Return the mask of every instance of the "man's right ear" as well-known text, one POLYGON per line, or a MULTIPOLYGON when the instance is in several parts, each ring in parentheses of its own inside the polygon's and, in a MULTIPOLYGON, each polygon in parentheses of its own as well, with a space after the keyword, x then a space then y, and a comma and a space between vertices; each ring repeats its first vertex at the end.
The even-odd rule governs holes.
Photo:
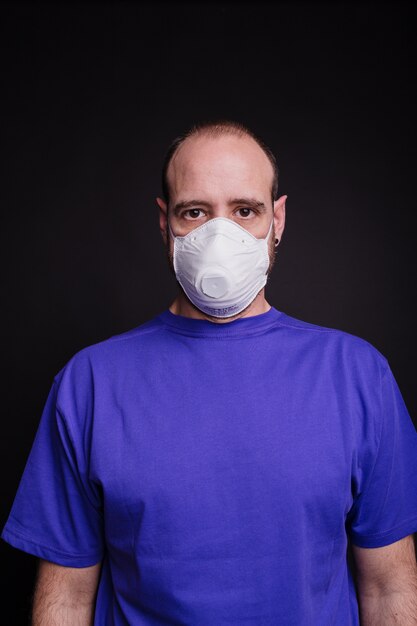
POLYGON ((167 205, 163 199, 157 196, 156 201, 160 209, 159 216, 159 222, 161 235, 166 246, 168 242, 167 239, 167 229, 168 225, 167 210, 167 205))

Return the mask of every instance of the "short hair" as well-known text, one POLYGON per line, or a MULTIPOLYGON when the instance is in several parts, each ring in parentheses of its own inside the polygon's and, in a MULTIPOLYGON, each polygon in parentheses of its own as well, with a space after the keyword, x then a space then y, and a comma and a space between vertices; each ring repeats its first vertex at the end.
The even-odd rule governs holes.
POLYGON ((207 121, 198 123, 194 125, 187 131, 175 139, 170 145, 165 155, 162 170, 162 190, 164 200, 169 204, 169 187, 167 175, 169 166, 173 158, 177 151, 186 139, 199 135, 207 135, 213 137, 217 137, 223 135, 247 136, 252 138, 263 151, 271 163, 273 170, 273 177, 271 193, 272 201, 278 200, 278 168, 275 156, 270 148, 257 135, 244 125, 235 121, 222 119, 215 121, 207 121))

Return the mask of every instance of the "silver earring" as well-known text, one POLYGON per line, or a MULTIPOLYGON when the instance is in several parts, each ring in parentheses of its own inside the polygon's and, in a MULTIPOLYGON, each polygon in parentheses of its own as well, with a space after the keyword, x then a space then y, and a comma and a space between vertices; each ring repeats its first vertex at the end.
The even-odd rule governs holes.
POLYGON ((277 237, 275 240, 275 246, 276 248, 279 244, 279 240, 277 237))

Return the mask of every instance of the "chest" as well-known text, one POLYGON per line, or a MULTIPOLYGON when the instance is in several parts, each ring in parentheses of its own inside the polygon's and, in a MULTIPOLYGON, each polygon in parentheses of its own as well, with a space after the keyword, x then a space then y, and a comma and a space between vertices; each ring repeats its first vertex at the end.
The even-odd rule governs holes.
POLYGON ((226 544, 232 549, 234 538, 243 536, 248 549, 259 549, 259 541, 273 541, 273 537, 290 538, 296 522, 305 526, 306 532, 336 534, 351 503, 350 484, 350 459, 351 449, 349 404, 343 400, 343 387, 336 388, 330 379, 299 371, 298 376, 286 371, 284 362, 278 368, 272 362, 242 363, 228 359, 195 363, 190 359, 175 369, 145 369, 126 376, 117 388, 97 402, 91 464, 92 478, 102 484, 107 531, 123 529, 137 550, 152 551, 157 545, 162 554, 170 554, 184 544, 184 536, 192 537, 194 546, 204 539, 205 545, 226 544), (263 539, 259 539, 259 528, 264 528, 263 539))

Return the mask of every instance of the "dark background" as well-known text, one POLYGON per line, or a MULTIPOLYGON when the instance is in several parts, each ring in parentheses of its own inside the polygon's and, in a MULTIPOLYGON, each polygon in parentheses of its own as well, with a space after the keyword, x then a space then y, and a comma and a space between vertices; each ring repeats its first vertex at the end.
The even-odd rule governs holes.
MULTIPOLYGON (((388 358, 414 421, 416 417, 414 382, 416 378, 415 219, 415 30, 411 6, 405 3, 195 3, 191 4, 127 3, 0 5, 2 166, 1 202, 4 390, 1 447, 1 527, 5 522, 54 376, 77 350, 138 325, 167 308, 176 294, 176 284, 168 269, 159 228, 155 196, 159 194, 162 158, 170 141, 196 121, 221 116, 246 123, 274 149, 280 169, 280 192, 287 195, 287 225, 267 293, 268 302, 288 314, 321 325, 339 328, 367 339, 388 358)), ((1 621, 8 626, 26 624, 36 559, 0 541, 2 581, 1 621)))

